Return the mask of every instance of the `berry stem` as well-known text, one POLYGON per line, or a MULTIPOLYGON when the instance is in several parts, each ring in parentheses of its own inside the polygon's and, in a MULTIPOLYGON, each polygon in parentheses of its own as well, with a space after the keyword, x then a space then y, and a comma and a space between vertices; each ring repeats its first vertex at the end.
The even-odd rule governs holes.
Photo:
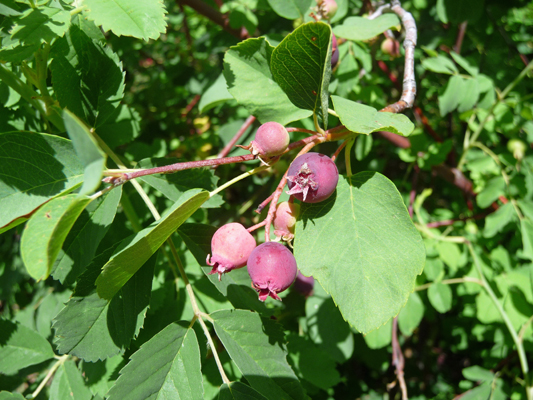
POLYGON ((263 226, 265 226, 266 222, 266 219, 261 222, 247 229, 248 232, 252 232, 257 229, 263 226))
POLYGON ((350 177, 352 176, 351 163, 351 150, 355 141, 355 138, 349 138, 344 142, 346 143, 345 154, 345 163, 347 172, 347 176, 350 177))

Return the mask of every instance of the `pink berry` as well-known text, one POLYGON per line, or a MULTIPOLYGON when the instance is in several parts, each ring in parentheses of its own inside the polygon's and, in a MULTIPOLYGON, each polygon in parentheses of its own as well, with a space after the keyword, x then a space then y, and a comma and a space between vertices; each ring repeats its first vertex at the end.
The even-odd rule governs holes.
POLYGON ((308 277, 304 276, 299 270, 295 281, 293 285, 294 290, 300 293, 306 297, 310 296, 312 294, 314 286, 314 279, 312 276, 308 277))
POLYGON ((323 0, 321 4, 323 11, 322 13, 326 19, 330 19, 333 18, 337 11, 338 7, 338 6, 335 0, 323 0))
POLYGON ((284 292, 295 280, 297 273, 296 261, 292 253, 283 245, 277 242, 266 242, 256 247, 250 255, 247 266, 250 277, 252 281, 252 285, 259 294, 259 300, 264 301, 269 296, 277 300, 281 300, 277 293, 284 292))
POLYGON ((251 143, 251 149, 253 154, 259 154, 266 157, 271 157, 282 154, 287 148, 290 142, 289 134, 284 126, 276 122, 267 122, 259 127, 256 133, 255 139, 251 143))
POLYGON ((381 46, 381 50, 386 54, 387 54, 393 58, 399 57, 400 55, 400 46, 399 42, 395 39, 391 38, 387 38, 382 42, 381 46))
POLYGON ((208 255, 206 260, 208 265, 213 267, 209 274, 218 273, 220 281, 222 274, 238 268, 242 268, 246 265, 248 258, 256 246, 256 242, 253 236, 239 223, 229 223, 218 229, 213 236, 211 242, 211 250, 213 255, 208 255))
POLYGON ((282 239, 288 241, 294 238, 294 231, 296 223, 297 218, 299 214, 300 208, 299 204, 291 203, 287 202, 283 202, 278 204, 276 210, 273 221, 274 229, 274 233, 277 237, 282 239))
POLYGON ((296 158, 289 167, 287 175, 287 182, 289 189, 287 193, 306 203, 316 203, 325 200, 331 196, 335 190, 338 180, 338 171, 335 164, 330 158, 325 155, 317 153, 306 153, 296 158))
POLYGON ((333 33, 332 36, 332 51, 331 64, 332 68, 335 67, 338 62, 339 58, 339 56, 338 45, 336 36, 333 33))

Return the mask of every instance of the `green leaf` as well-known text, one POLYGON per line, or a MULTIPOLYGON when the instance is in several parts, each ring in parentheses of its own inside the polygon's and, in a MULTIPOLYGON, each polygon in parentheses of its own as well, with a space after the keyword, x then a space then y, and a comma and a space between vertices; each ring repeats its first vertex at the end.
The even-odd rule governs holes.
MULTIPOLYGON (((233 270, 231 274, 224 274, 220 282, 215 274, 208 275, 212 267, 201 267, 204 273, 221 294, 229 300, 235 308, 255 310, 263 315, 270 314, 263 301, 259 301, 257 293, 251 286, 251 281, 246 268, 233 270)), ((217 228, 209 225, 190 223, 179 226, 178 233, 183 240, 197 261, 201 266, 206 266, 206 257, 211 251, 211 239, 217 228)))
POLYGON ((458 70, 454 63, 447 57, 442 55, 438 55, 435 57, 427 58, 422 61, 422 66, 427 70, 438 73, 450 74, 451 75, 458 74, 458 70))
POLYGON ((484 14, 484 0, 471 0, 467 2, 460 0, 437 0, 436 10, 438 16, 443 23, 460 23, 468 20, 470 23, 474 23, 484 14))
POLYGON ((95 24, 102 27, 105 32, 111 30, 116 36, 132 36, 137 38, 146 40, 151 39, 158 39, 162 33, 166 33, 166 25, 165 17, 166 11, 163 2, 159 0, 139 0, 135 1, 127 0, 84 0, 84 4, 88 9, 87 16, 90 20, 94 20, 95 24))
POLYGON ((331 73, 331 39, 332 35, 330 25, 320 22, 310 22, 302 25, 285 37, 272 53, 270 64, 273 78, 285 92, 292 103, 302 109, 307 109, 322 117, 324 128, 327 128, 328 108, 328 90, 331 73))
POLYGON ((422 271, 425 260, 425 248, 421 237, 410 218, 402 198, 393 183, 381 174, 372 172, 363 172, 348 178, 341 175, 335 194, 325 201, 318 204, 302 204, 300 218, 296 226, 294 252, 299 267, 305 276, 313 275, 332 297, 346 320, 358 330, 365 334, 377 328, 396 315, 405 304, 414 288, 415 279, 422 271))
POLYGON ((471 66, 469 62, 464 58, 457 53, 451 50, 450 54, 456 63, 466 70, 471 76, 475 77, 477 76, 479 72, 479 68, 474 66, 471 66))
POLYGON ((124 73, 122 69, 122 63, 117 55, 109 47, 105 46, 99 41, 93 40, 76 25, 72 25, 65 37, 57 40, 52 47, 51 52, 52 62, 50 66, 54 92, 62 108, 66 108, 91 126, 98 128, 106 122, 119 106, 123 97, 124 87, 124 73))
POLYGON ((195 189, 185 192, 160 220, 125 240, 103 269, 102 273, 98 278, 96 282, 98 294, 104 299, 111 299, 115 294, 156 251, 176 229, 192 215, 209 197, 209 192, 195 189))
POLYGON ((286 361, 286 350, 284 344, 284 337, 281 326, 269 319, 261 318, 258 314, 243 310, 223 310, 210 314, 214 321, 215 331, 234 362, 247 380, 250 386, 270 399, 274 400, 285 399, 304 399, 305 395, 294 372, 286 361))
POLYGON ((223 73, 221 73, 215 82, 203 93, 198 106, 200 113, 204 113, 210 109, 218 105, 226 102, 233 99, 233 97, 227 88, 226 80, 223 73))
POLYGON ((263 36, 256 39, 249 39, 240 43, 236 46, 231 47, 225 54, 224 61, 224 76, 227 82, 228 90, 234 98, 262 123, 274 121, 284 125, 294 121, 309 117, 312 113, 294 106, 278 84, 274 81, 270 66, 271 56, 274 49, 263 36))
POLYGON ((460 100, 457 109, 461 113, 470 110, 475 106, 479 98, 480 93, 478 87, 478 81, 475 79, 465 79, 463 83, 463 95, 460 100))
POLYGON ((344 363, 351 357, 354 351, 354 336, 349 326, 336 306, 331 297, 327 294, 319 283, 315 282, 313 295, 308 298, 305 305, 306 323, 307 332, 312 341, 329 354, 329 356, 338 363, 344 363))
POLYGON ((533 260, 533 223, 528 219, 522 219, 520 222, 521 226, 521 230, 523 247, 523 256, 529 258, 527 259, 533 260))
POLYGON ((452 272, 456 272, 460 265, 461 251, 459 245, 455 243, 443 241, 439 241, 436 246, 440 259, 449 267, 452 272))
POLYGON ((362 41, 371 39, 389 29, 394 28, 400 24, 400 20, 394 13, 386 13, 373 20, 361 17, 349 17, 345 19, 342 25, 337 26, 332 30, 337 37, 355 41, 362 41))
POLYGON ((36 332, 24 326, 4 319, 0 319, 0 373, 8 375, 14 374, 21 369, 33 365, 41 363, 54 357, 54 353, 51 346, 47 340, 36 332))
POLYGON ((327 390, 340 382, 340 377, 339 373, 336 369, 336 363, 329 355, 326 351, 318 347, 309 339, 293 333, 287 337, 289 356, 297 374, 319 388, 327 390))
POLYGON ((118 355, 102 361, 92 362, 83 362, 81 365, 82 374, 86 377, 86 383, 93 394, 101 396, 103 400, 106 394, 114 384, 118 376, 118 372, 127 363, 123 356, 118 355))
POLYGON ((26 217, 42 204, 56 196, 72 190, 82 181, 83 168, 77 157, 70 141, 56 136, 29 132, 11 132, 0 134, 0 174, 2 178, 0 182, 0 233, 5 230, 3 228, 19 218, 26 217))
POLYGON ((464 377, 467 379, 475 382, 480 381, 482 382, 487 381, 492 382, 494 378, 494 373, 479 366, 475 365, 463 369, 462 372, 464 377))
POLYGON ((106 155, 99 147, 86 125, 68 110, 63 110, 63 119, 66 130, 71 140, 75 150, 84 167, 84 181, 79 193, 82 195, 92 194, 100 185, 102 176, 106 161, 106 155))
POLYGON ((25 400, 25 398, 19 393, 10 393, 5 391, 1 391, 0 394, 0 400, 25 400))
POLYGON ((77 220, 64 242, 63 247, 57 258, 52 270, 51 275, 62 283, 68 285, 72 284, 91 262, 101 241, 105 235, 114 219, 121 196, 122 188, 118 187, 103 196, 96 199, 88 205, 77 220))
POLYGON ((187 328, 189 322, 180 322, 169 325, 141 346, 139 350, 132 355, 130 361, 120 372, 120 376, 108 394, 108 400, 140 400, 156 398, 181 399, 203 399, 203 393, 199 346, 194 330, 187 328))
POLYGON ((485 220, 485 226, 483 231, 483 235, 485 238, 489 238, 493 237, 504 229, 506 225, 517 219, 516 218, 516 214, 512 203, 508 202, 502 206, 495 212, 488 215, 485 220))
POLYGON ((428 298, 430 302, 437 311, 441 313, 446 313, 451 309, 452 305, 452 291, 449 285, 444 284, 437 282, 431 285, 428 290, 428 298))
POLYGON ((76 366, 75 362, 72 360, 68 360, 60 366, 54 376, 50 390, 50 400, 62 400, 66 399, 85 400, 91 400, 92 395, 88 387, 86 387, 80 370, 76 366))
MULTIPOLYGON (((505 188, 506 186, 505 181, 501 175, 489 180, 486 184, 482 191, 476 196, 476 202, 479 207, 484 208, 488 207, 501 196, 505 194, 505 188)), ((488 157, 483 159, 490 160, 491 164, 493 163, 492 158, 488 157)), ((484 169, 486 172, 487 168, 484 169)))
POLYGON ((402 334, 407 336, 411 336, 413 332, 419 325, 424 315, 425 308, 422 300, 417 292, 412 292, 404 308, 400 312, 398 316, 398 325, 402 334))
POLYGON ((1 0, 0 3, 0 14, 6 16, 17 16, 21 15, 20 8, 14 0, 1 0))
POLYGON ((236 381, 228 384, 224 383, 220 388, 218 400, 266 400, 266 398, 256 391, 250 387, 240 382, 236 381))
POLYGON ((44 42, 50 43, 57 37, 62 37, 68 29, 70 24, 70 12, 61 9, 49 7, 40 7, 38 8, 31 8, 25 11, 22 17, 18 19, 15 25, 12 29, 11 34, 12 39, 17 40, 26 45, 37 44, 44 42))
MULTIPOLYGON (((216 188, 216 184, 219 178, 214 174, 214 170, 209 168, 196 168, 177 172, 172 174, 163 174, 149 175, 138 178, 159 191, 169 199, 174 202, 178 200, 182 194, 188 190, 195 188, 201 188, 211 192, 216 188)), ((184 161, 179 159, 168 157, 170 158, 153 158, 141 160, 137 165, 138 168, 153 168, 172 164, 184 161)), ((205 202, 201 207, 206 208, 219 207, 223 202, 221 195, 215 195, 205 202)))
POLYGON ((280 16, 287 19, 293 20, 298 18, 302 18, 307 15, 307 12, 311 6, 312 0, 268 0, 269 4, 276 13, 280 16))
POLYGON ((404 136, 409 136, 414 129, 414 124, 405 115, 386 112, 379 112, 372 107, 351 101, 338 96, 331 96, 335 110, 338 115, 343 125, 351 131, 356 133, 367 134, 378 131, 389 131, 404 136))
POLYGON ((364 336, 364 340, 369 348, 374 350, 383 348, 391 344, 392 338, 392 318, 383 325, 364 336))
MULTIPOLYGON (((93 292, 87 296, 80 296, 75 293, 63 309, 54 320, 55 335, 58 352, 62 354, 69 353, 90 362, 101 360, 123 353, 125 348, 129 347, 131 339, 137 336, 143 324, 150 301, 153 275, 156 257, 154 256, 121 288, 111 301, 100 298, 97 293, 93 292)), ((102 265, 109 255, 106 253, 103 258, 96 258, 94 268, 102 265)))
POLYGON ((56 198, 47 203, 34 214, 26 225, 21 238, 21 255, 27 270, 31 277, 37 280, 45 279, 49 276, 52 267, 67 235, 78 217, 84 209, 92 200, 85 196, 81 197, 75 194, 71 194, 62 197, 56 198))
POLYGON ((132 141, 140 135, 140 124, 141 118, 139 114, 135 109, 123 104, 109 116, 109 117, 103 125, 99 126, 98 130, 98 134, 103 141, 112 149, 128 143, 132 141))
POLYGON ((465 93, 465 79, 458 75, 453 75, 449 80, 446 88, 442 96, 439 96, 439 107, 440 115, 444 117, 446 115, 456 109, 465 93))

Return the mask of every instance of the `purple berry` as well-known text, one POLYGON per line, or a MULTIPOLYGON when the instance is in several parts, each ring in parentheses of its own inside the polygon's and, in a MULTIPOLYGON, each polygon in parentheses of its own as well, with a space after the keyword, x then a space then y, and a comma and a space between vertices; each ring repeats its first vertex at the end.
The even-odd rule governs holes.
POLYGON ((266 242, 256 247, 250 255, 247 266, 250 277, 252 281, 252 285, 259 294, 259 300, 264 301, 269 296, 277 300, 281 300, 277 293, 284 292, 295 280, 297 273, 296 261, 292 253, 283 245, 277 242, 266 242))
POLYGON ((208 255, 206 260, 208 265, 213 267, 209 274, 218 273, 220 281, 222 274, 230 271, 234 269, 245 267, 249 256, 256 246, 256 242, 253 236, 239 223, 229 223, 218 229, 213 236, 211 242, 211 250, 213 255, 208 255))
POLYGON ((339 58, 339 56, 338 45, 336 36, 333 33, 332 36, 332 51, 331 64, 332 68, 334 68, 338 62, 339 58))
POLYGON ((287 193, 306 203, 316 203, 325 200, 331 196, 335 190, 338 180, 338 171, 335 164, 330 158, 325 155, 317 153, 306 153, 296 158, 289 167, 287 175, 287 182, 289 189, 287 193))
POLYGON ((276 122, 267 122, 259 127, 256 133, 255 139, 250 144, 252 152, 255 155, 259 154, 266 157, 273 157, 282 154, 287 148, 290 142, 289 134, 284 126, 276 122))
POLYGON ((295 281, 293 285, 294 290, 300 293, 306 297, 310 296, 312 294, 314 286, 314 279, 312 276, 308 277, 304 276, 299 270, 295 281))
POLYGON ((286 241, 291 241, 294 237, 294 231, 296 223, 297 218, 299 214, 300 208, 299 204, 291 203, 287 202, 283 202, 278 204, 276 210, 273 221, 274 229, 274 233, 277 237, 282 239, 286 241))

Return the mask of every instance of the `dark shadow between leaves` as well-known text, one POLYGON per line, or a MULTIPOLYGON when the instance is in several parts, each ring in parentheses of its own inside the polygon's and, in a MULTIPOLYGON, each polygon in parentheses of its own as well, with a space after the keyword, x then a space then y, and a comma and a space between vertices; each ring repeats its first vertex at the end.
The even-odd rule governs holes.
POLYGON ((301 214, 300 218, 303 222, 304 226, 304 230, 306 228, 308 223, 314 224, 314 220, 324 217, 333 207, 337 199, 337 189, 327 200, 317 203, 301 203, 301 214))
POLYGON ((59 194, 67 188, 65 185, 67 177, 64 173, 64 167, 57 159, 57 152, 38 134, 30 132, 13 132, 11 133, 5 133, 0 135, 1 145, 5 154, 9 154, 9 162, 0 162, 0 174, 5 185, 24 193, 29 196, 43 196, 50 197, 59 194), (24 149, 24 156, 20 151, 21 147, 24 149), (41 162, 32 163, 33 160, 41 160, 41 162), (47 155, 44 161, 43 154, 47 155))
POLYGON ((6 345, 11 336, 14 334, 17 329, 17 324, 7 320, 1 319, 0 320, 0 346, 2 346, 6 345))

